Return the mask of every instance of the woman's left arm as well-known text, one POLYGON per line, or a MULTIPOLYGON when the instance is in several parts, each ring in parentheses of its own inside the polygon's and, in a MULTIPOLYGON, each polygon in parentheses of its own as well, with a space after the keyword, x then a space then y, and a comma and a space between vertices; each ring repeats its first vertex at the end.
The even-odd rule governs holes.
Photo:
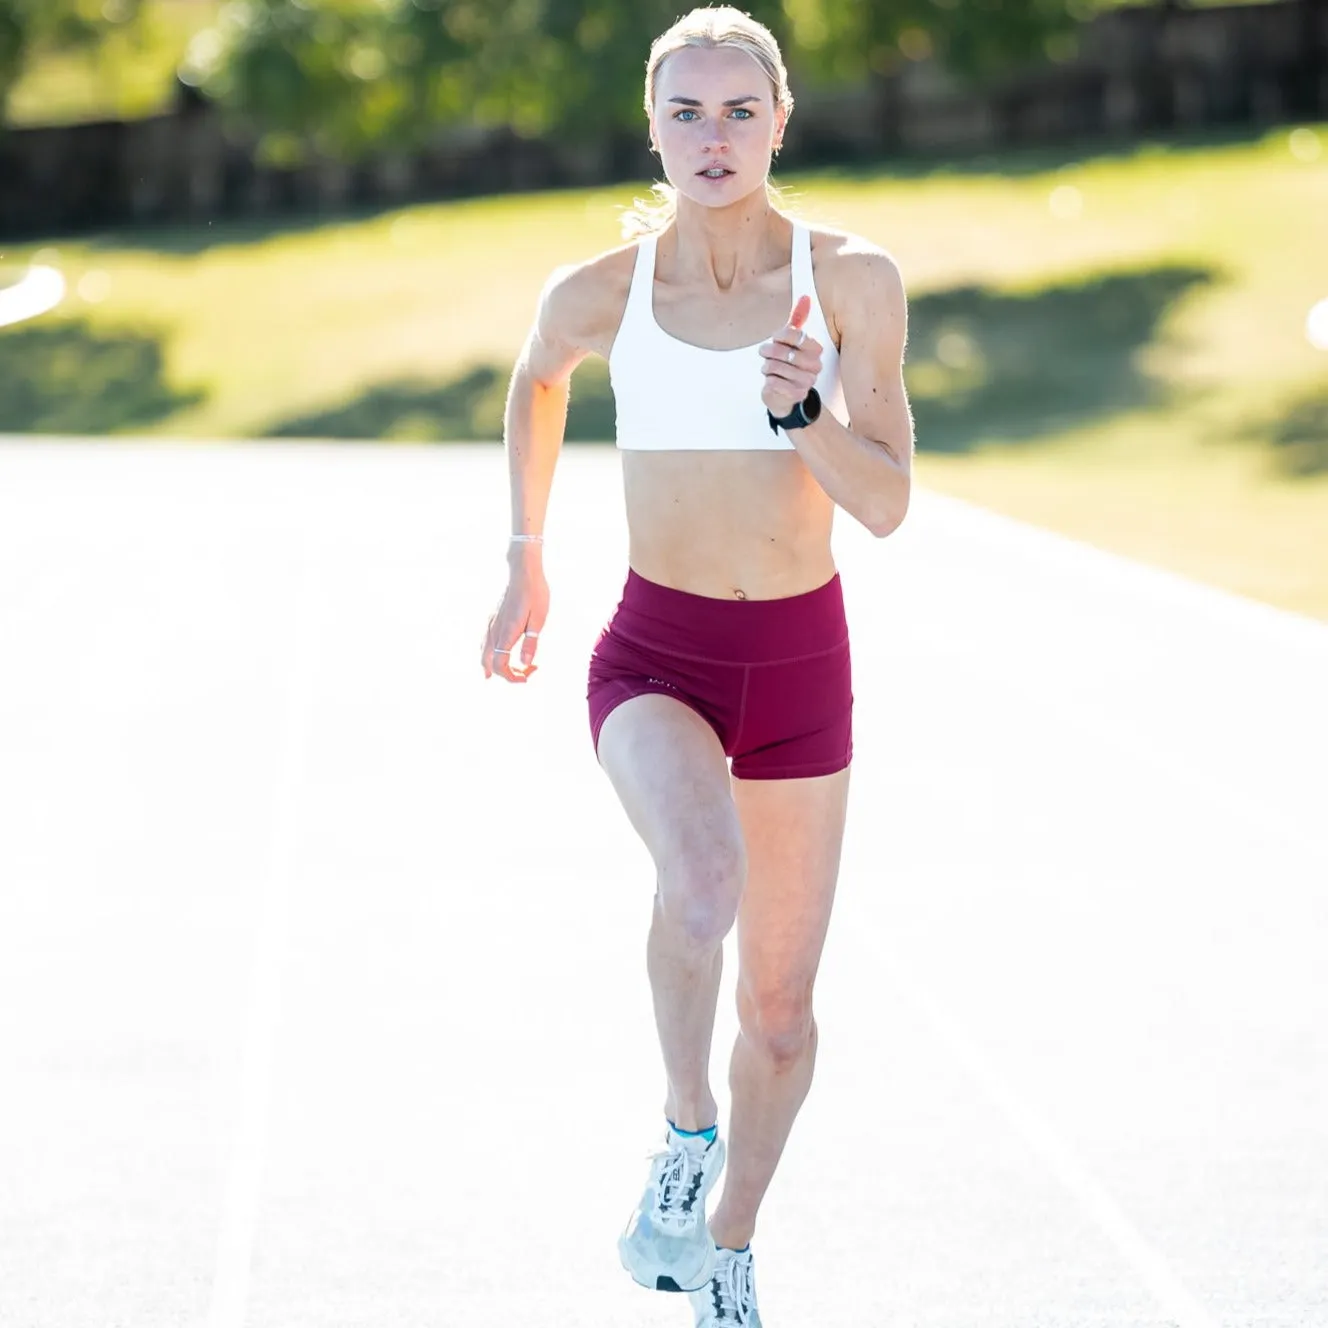
MULTIPOLYGON (((914 443, 913 422, 903 381, 903 358, 907 329, 907 303, 900 272, 888 253, 847 240, 852 247, 830 257, 824 287, 833 299, 833 318, 839 329, 840 374, 850 425, 846 428, 824 408, 816 422, 787 434, 816 479, 834 501, 878 537, 889 535, 903 522, 909 501, 914 443)), ((786 367, 783 361, 788 346, 798 346, 797 307, 786 331, 776 337, 767 360, 766 392, 788 400, 784 415, 803 397, 797 362, 786 367)), ((796 359, 819 370, 819 348, 809 341, 800 348, 796 359)))

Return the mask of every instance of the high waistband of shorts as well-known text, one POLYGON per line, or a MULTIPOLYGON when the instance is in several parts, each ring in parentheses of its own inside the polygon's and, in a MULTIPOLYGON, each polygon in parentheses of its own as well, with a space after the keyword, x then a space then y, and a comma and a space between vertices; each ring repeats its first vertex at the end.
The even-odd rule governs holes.
POLYGON ((621 601, 611 629, 625 641, 680 658, 738 664, 779 663, 821 655, 842 647, 848 635, 839 573, 814 590, 775 599, 733 599, 704 596, 655 583, 629 568, 621 601))

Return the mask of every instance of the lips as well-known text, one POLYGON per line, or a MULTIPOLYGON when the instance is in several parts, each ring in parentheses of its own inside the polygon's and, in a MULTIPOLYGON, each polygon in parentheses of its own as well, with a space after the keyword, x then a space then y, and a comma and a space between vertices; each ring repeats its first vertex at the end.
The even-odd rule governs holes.
POLYGON ((723 167, 711 167, 697 172, 700 177, 716 179, 735 174, 731 169, 723 167))

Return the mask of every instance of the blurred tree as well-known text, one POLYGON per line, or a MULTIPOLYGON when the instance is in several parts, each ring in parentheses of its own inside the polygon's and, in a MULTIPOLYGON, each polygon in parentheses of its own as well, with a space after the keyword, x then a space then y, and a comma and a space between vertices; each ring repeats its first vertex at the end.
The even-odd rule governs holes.
POLYGON ((903 63, 932 57, 961 79, 979 81, 1031 59, 1064 57, 1073 49, 1074 30, 1101 8, 1100 0, 892 0, 886 5, 873 0, 783 0, 792 47, 808 70, 830 79, 855 79, 870 72, 891 73, 903 63))
MULTIPOLYGON (((510 125, 520 133, 562 132, 583 139, 642 125, 642 82, 649 45, 686 7, 673 0, 302 0, 233 0, 218 25, 195 39, 184 75, 220 105, 265 127, 269 157, 296 156, 309 148, 346 157, 386 146, 411 147, 445 125, 510 125)), ((1043 55, 1067 37, 1092 0, 835 0, 749 0, 740 6, 775 30, 797 71, 831 80, 858 78, 932 55, 963 77, 980 78, 1016 61, 1043 55)))
POLYGON ((32 58, 37 54, 94 45, 110 31, 133 23, 138 17, 143 0, 0 0, 0 125, 5 124, 5 109, 10 92, 32 58))

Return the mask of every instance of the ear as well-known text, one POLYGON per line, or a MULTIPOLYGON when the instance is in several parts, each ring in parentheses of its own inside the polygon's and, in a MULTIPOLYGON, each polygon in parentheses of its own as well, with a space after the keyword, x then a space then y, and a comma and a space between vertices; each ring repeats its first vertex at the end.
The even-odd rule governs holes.
POLYGON ((777 106, 775 113, 775 128, 772 149, 776 154, 782 146, 787 119, 787 114, 783 106, 777 106))

